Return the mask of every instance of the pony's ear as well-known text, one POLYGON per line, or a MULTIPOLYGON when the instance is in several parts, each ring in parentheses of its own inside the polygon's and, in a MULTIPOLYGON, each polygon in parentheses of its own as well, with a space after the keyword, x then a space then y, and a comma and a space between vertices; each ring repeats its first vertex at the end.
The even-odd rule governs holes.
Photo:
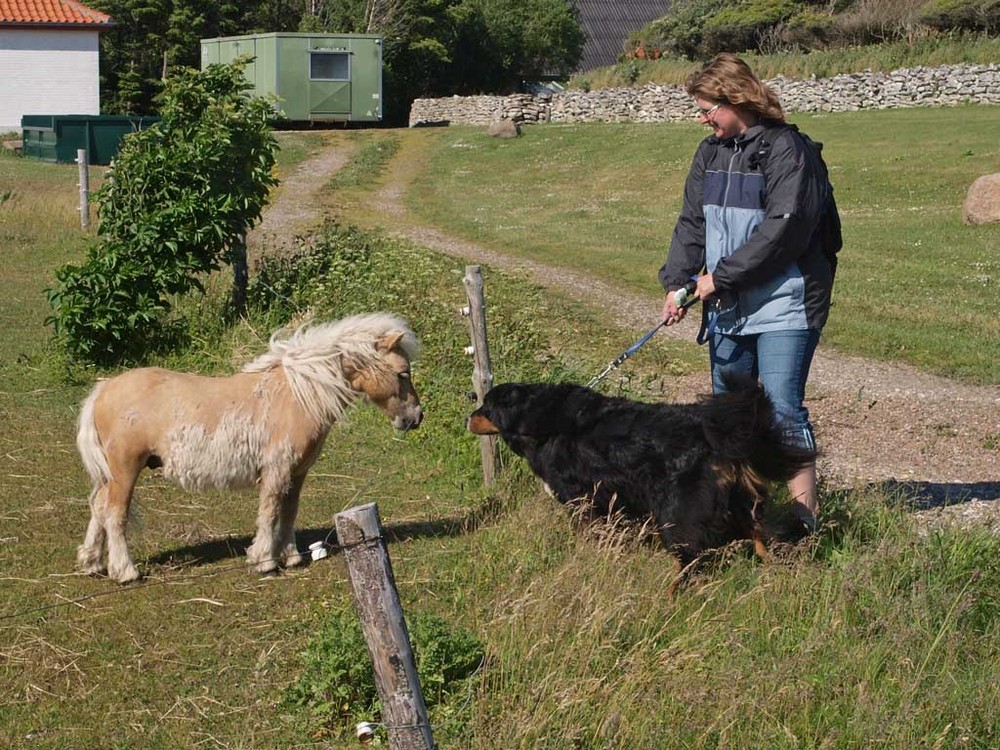
POLYGON ((376 341, 376 350, 381 353, 387 353, 395 349, 404 336, 404 332, 400 331, 393 331, 385 334, 376 341))

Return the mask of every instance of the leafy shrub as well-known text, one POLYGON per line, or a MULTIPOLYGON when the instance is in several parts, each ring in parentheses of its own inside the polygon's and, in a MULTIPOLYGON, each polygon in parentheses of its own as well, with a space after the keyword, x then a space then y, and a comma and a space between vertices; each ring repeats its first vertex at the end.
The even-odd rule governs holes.
POLYGON ((173 308, 172 296, 203 290, 201 276, 233 261, 234 254, 242 251, 245 234, 259 216, 275 178, 271 174, 277 146, 268 126, 274 110, 267 100, 250 98, 243 72, 245 60, 227 66, 213 65, 203 72, 183 68, 168 81, 162 96, 161 121, 147 130, 127 136, 96 198, 100 208, 99 236, 82 265, 67 265, 56 273, 57 284, 47 292, 56 336, 71 357, 103 365, 145 359, 152 350, 175 345, 182 336, 183 322, 168 317, 173 308))
POLYGON ((367 298, 367 290, 373 286, 371 277, 378 272, 373 261, 375 250, 372 238, 355 228, 342 228, 331 225, 312 238, 308 244, 302 243, 295 252, 285 255, 267 255, 262 258, 248 284, 247 295, 248 308, 266 316, 274 324, 282 324, 296 314, 310 310, 352 311, 352 302, 367 298))
POLYGON ((702 54, 702 42, 705 22, 726 5, 726 0, 677 0, 672 6, 670 14, 651 23, 639 33, 637 38, 642 39, 647 47, 661 49, 667 56, 694 59, 702 54))
POLYGON ((1000 28, 1000 0, 931 0, 921 10, 920 21, 933 28, 944 31, 961 30, 984 31, 988 33, 996 33, 1000 28))
POLYGON ((705 22, 702 46, 705 53, 712 54, 727 50, 734 51, 757 50, 763 34, 771 28, 797 13, 803 7, 798 0, 752 0, 748 3, 722 9, 705 22))
POLYGON ((835 27, 833 17, 829 14, 810 9, 806 9, 795 14, 778 27, 779 36, 784 48, 789 49, 809 50, 822 47, 830 42, 835 27))
MULTIPOLYGON (((318 634, 311 640, 302 656, 303 671, 298 681, 287 690, 284 701, 286 706, 295 709, 304 708, 309 714, 329 720, 370 719, 378 710, 378 696, 370 660, 359 620, 353 610, 336 610, 328 616, 318 634)), ((407 618, 407 626, 425 701, 429 708, 445 702, 455 689, 475 672, 484 658, 484 648, 480 640, 470 633, 449 625, 437 615, 419 611, 407 618)))

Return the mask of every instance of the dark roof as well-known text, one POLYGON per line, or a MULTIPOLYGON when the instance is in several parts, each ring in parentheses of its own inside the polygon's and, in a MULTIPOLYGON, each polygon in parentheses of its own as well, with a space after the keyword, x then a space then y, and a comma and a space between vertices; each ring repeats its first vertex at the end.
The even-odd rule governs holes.
POLYGON ((577 73, 617 63, 630 33, 637 31, 650 22, 668 14, 671 0, 574 0, 586 38, 582 56, 577 73))

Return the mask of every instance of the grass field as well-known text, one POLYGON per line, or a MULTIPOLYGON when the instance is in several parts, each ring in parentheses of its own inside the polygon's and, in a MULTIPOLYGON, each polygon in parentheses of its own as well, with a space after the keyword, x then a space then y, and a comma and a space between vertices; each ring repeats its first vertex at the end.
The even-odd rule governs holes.
MULTIPOLYGON (((331 263, 327 274, 303 280, 296 303, 326 317, 386 306, 410 317, 425 347, 413 375, 428 415, 424 425, 401 440, 375 410, 361 405, 333 434, 305 489, 299 525, 301 547, 328 534, 334 513, 362 502, 378 502, 406 616, 430 613, 481 640, 487 658, 476 675, 455 682, 431 713, 435 737, 441 748, 994 748, 1000 744, 1000 541, 984 533, 948 531, 919 536, 906 509, 878 490, 824 493, 825 533, 773 564, 760 565, 742 548, 721 553, 674 601, 664 596, 672 570, 667 555, 630 528, 578 531, 514 459, 492 493, 480 487, 477 444, 464 430, 471 366, 465 355, 463 264, 396 240, 333 231, 321 248, 348 246, 354 262, 331 263)), ((60 264, 80 258, 88 239, 77 227, 75 168, 0 157, 0 233, 0 322, 0 603, 0 746, 18 748, 345 748, 355 746, 353 724, 379 715, 331 696, 299 702, 323 625, 351 606, 343 561, 337 556, 273 579, 249 575, 241 562, 256 518, 252 495, 187 494, 148 474, 136 491, 140 521, 129 534, 133 555, 147 578, 131 588, 73 574, 75 550, 86 526, 88 487, 73 446, 77 404, 100 373, 66 366, 49 344, 44 291, 60 264)), ((849 234, 837 301, 879 333, 841 321, 830 334, 837 346, 898 358, 883 334, 899 320, 919 320, 929 344, 961 364, 933 369, 995 383, 967 347, 996 352, 995 234, 959 225, 956 210, 970 174, 1000 169, 988 131, 991 111, 962 110, 829 117, 801 124, 829 145, 849 234), (931 294, 945 294, 963 326, 922 310, 931 294), (973 273, 991 280, 972 290, 973 273)), ((656 296, 655 280, 697 128, 598 127, 533 129, 515 143, 499 144, 470 129, 401 134, 399 154, 419 189, 412 206, 428 221, 499 249, 577 266, 656 296)), ((583 305, 555 297, 500 269, 487 269, 496 380, 587 377, 633 341, 583 305)), ((226 330, 218 322, 223 283, 218 295, 187 305, 197 346, 162 363, 205 372, 229 372, 264 346, 273 312, 226 330)), ((672 398, 669 369, 701 366, 685 344, 663 342, 634 363, 615 386, 637 397, 672 398)), ((341 186, 330 202, 362 210, 385 175, 341 186)), ((310 136, 285 134, 281 169, 287 173, 317 145, 310 136)), ((380 175, 383 164, 366 131, 360 153, 380 175)))
MULTIPOLYGON (((961 205, 970 184, 981 175, 1000 171, 1000 151, 992 130, 999 113, 996 107, 963 107, 793 116, 792 121, 822 143, 842 215, 845 241, 834 292, 834 307, 823 344, 875 358, 906 361, 926 370, 973 382, 1000 383, 1000 317, 1000 263, 996 256, 996 225, 966 226, 961 221, 961 205)), ((434 141, 432 154, 408 196, 410 207, 428 222, 454 234, 515 255, 580 269, 634 291, 660 296, 656 273, 664 259, 681 201, 682 185, 697 143, 707 133, 703 126, 693 124, 596 124, 526 128, 522 137, 511 142, 488 138, 481 130, 452 128, 434 141)), ((651 323, 660 308, 651 304, 651 323)))

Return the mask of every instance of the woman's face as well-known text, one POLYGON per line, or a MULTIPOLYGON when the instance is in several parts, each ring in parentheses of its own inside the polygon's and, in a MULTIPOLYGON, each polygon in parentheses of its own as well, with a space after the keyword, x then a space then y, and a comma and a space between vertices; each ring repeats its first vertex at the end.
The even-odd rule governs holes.
POLYGON ((738 109, 730 104, 715 102, 696 96, 695 103, 699 110, 698 116, 700 121, 713 129, 714 135, 721 139, 732 138, 746 131, 749 126, 738 109))

